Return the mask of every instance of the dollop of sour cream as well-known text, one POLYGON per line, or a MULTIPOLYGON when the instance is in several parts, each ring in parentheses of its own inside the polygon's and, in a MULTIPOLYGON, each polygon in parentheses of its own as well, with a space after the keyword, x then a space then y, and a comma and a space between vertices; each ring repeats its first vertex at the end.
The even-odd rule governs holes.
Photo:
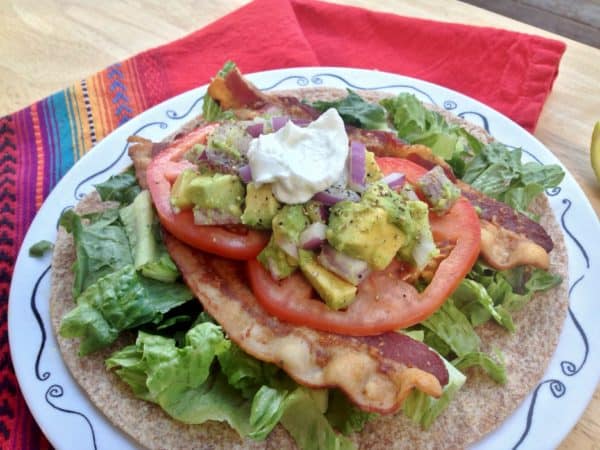
POLYGON ((306 127, 300 127, 289 121, 279 131, 269 134, 261 135, 251 141, 248 156, 253 181, 260 184, 271 183, 273 194, 280 202, 290 204, 303 203, 311 199, 313 195, 325 189, 344 178, 346 173, 346 166, 349 150, 348 140, 343 121, 336 110, 331 108, 306 127))

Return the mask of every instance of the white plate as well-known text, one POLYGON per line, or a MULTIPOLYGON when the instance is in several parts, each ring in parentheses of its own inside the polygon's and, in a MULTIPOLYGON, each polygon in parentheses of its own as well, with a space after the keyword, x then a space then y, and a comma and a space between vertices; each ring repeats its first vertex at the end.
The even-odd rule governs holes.
MULTIPOLYGON (((96 410, 71 377, 61 358, 51 327, 49 311, 50 276, 50 257, 34 258, 28 256, 29 246, 42 239, 54 240, 56 223, 62 211, 71 207, 98 183, 130 164, 126 152, 128 136, 139 135, 158 142, 201 111, 201 102, 206 86, 185 93, 156 106, 131 120, 109 135, 71 169, 50 194, 32 223, 18 256, 10 292, 9 311, 9 336, 13 365, 27 403, 42 430, 57 449, 132 449, 136 446, 96 410)), ((569 257, 570 307, 557 350, 542 381, 511 416, 495 431, 473 447, 478 449, 545 448, 556 447, 576 423, 594 393, 600 374, 600 358, 592 357, 600 344, 600 327, 596 325, 597 309, 594 300, 600 290, 600 278, 591 272, 600 261, 600 248, 597 244, 600 228, 597 215, 569 173, 559 187, 548 193, 552 207, 565 233, 569 257)), ((248 77, 262 90, 289 89, 311 86, 323 86, 413 93, 424 101, 436 104, 484 127, 499 140, 510 146, 522 147, 526 158, 544 163, 560 163, 539 141, 506 117, 482 104, 454 91, 416 79, 375 71, 321 67, 277 70, 253 74, 248 77)))

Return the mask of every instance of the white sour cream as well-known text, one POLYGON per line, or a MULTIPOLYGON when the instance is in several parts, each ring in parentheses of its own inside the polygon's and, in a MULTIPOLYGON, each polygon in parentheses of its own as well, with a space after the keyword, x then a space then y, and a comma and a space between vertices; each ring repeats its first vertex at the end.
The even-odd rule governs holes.
POLYGON ((295 125, 292 121, 288 121, 284 127, 274 133, 262 135, 251 141, 248 155, 253 181, 260 184, 271 183, 274 195, 280 202, 289 204, 304 203, 318 192, 345 178, 346 166, 349 151, 348 140, 343 121, 334 108, 328 110, 316 120, 304 128, 295 125))

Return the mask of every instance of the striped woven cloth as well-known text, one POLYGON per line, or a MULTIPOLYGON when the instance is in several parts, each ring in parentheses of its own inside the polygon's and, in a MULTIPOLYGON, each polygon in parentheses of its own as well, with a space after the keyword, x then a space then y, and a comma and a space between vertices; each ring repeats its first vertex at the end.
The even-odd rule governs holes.
POLYGON ((118 126, 157 103, 208 81, 227 58, 236 61, 244 72, 286 67, 323 65, 374 68, 418 77, 456 89, 494 106, 527 128, 533 129, 557 71, 565 45, 560 42, 499 30, 438 23, 372 12, 309 0, 257 0, 205 28, 171 44, 148 51, 110 67, 22 110, 0 119, 0 447, 12 449, 44 449, 50 447, 33 420, 21 395, 10 361, 7 334, 7 312, 9 285, 18 249, 35 214, 53 187, 78 159, 118 126))

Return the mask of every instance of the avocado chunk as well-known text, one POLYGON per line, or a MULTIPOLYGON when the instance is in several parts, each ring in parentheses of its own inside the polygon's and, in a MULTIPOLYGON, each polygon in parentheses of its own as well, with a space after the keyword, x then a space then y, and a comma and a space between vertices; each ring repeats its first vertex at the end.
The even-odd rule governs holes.
POLYGON ((245 191, 244 186, 238 176, 227 174, 214 174, 212 175, 197 175, 184 186, 183 197, 191 201, 197 209, 204 210, 215 210, 217 212, 239 218, 242 213, 242 206, 245 196, 245 191))
POLYGON ((389 265, 399 249, 403 246, 405 237, 401 229, 392 223, 386 210, 363 201, 359 202, 341 201, 331 208, 328 228, 326 236, 329 244, 337 250, 348 255, 366 262, 373 268, 377 270, 382 270, 389 265))
POLYGON ((355 299, 357 288, 326 269, 316 262, 316 258, 312 252, 303 250, 299 250, 299 257, 300 269, 308 281, 318 293, 325 302, 329 308, 336 310, 342 309, 348 307, 355 299))
POLYGON ((275 243, 281 247, 282 246, 296 245, 299 241, 299 237, 301 233, 310 223, 302 205, 286 205, 277 212, 272 221, 273 237, 275 243))
POLYGON ((270 184, 257 185, 256 183, 250 182, 246 186, 245 208, 241 218, 241 222, 246 225, 256 228, 263 229, 271 229, 273 218, 281 207, 281 205, 275 197, 272 192, 270 184))
POLYGON ((366 182, 369 184, 377 181, 384 177, 376 162, 374 153, 367 150, 365 155, 366 177, 366 182))
POLYGON ((177 210, 190 209, 194 206, 192 201, 189 197, 188 190, 190 182, 199 175, 194 169, 189 168, 183 170, 178 176, 171 190, 170 202, 173 208, 177 210))
POLYGON ((388 185, 382 182, 370 184, 363 194, 361 201, 373 206, 381 208, 386 211, 390 222, 400 229, 405 238, 398 254, 400 258, 413 264, 420 268, 425 267, 430 260, 438 255, 439 251, 434 243, 429 220, 429 209, 427 204, 417 199, 412 201, 409 196, 400 194, 391 189, 388 185))
POLYGON ((304 204, 305 215, 306 214, 311 223, 325 222, 322 211, 325 207, 322 203, 315 201, 311 200, 304 204))
POLYGON ((261 251, 257 257, 258 261, 268 270, 274 279, 279 280, 289 276, 298 268, 298 263, 296 259, 291 257, 275 244, 272 236, 267 246, 261 251))

